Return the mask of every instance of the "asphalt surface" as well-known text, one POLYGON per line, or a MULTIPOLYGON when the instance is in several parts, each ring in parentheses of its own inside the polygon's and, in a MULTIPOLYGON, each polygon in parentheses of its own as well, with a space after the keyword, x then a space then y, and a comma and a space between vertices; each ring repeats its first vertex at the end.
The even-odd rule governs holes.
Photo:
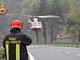
POLYGON ((76 48, 66 47, 61 47, 47 46, 29 46, 27 47, 29 52, 34 58, 34 60, 80 60, 80 48, 76 48))

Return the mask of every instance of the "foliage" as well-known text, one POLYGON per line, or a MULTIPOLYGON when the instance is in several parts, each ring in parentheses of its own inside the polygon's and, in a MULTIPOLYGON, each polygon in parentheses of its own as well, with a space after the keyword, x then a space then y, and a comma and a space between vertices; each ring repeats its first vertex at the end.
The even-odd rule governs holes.
POLYGON ((4 52, 3 48, 0 48, 0 60, 2 57, 2 55, 4 52))
POLYGON ((78 6, 80 6, 79 2, 80 2, 79 0, 72 0, 74 1, 70 1, 70 9, 68 15, 68 20, 67 25, 68 23, 67 28, 69 33, 79 35, 78 32, 79 32, 78 29, 79 26, 78 25, 80 21, 80 16, 79 18, 80 12, 80 7, 78 6))

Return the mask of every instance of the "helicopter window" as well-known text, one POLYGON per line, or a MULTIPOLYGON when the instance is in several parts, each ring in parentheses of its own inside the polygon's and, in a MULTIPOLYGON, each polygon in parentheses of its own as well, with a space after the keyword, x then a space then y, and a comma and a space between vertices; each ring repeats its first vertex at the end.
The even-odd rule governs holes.
POLYGON ((41 26, 42 25, 41 22, 34 22, 33 21, 32 26, 41 26))

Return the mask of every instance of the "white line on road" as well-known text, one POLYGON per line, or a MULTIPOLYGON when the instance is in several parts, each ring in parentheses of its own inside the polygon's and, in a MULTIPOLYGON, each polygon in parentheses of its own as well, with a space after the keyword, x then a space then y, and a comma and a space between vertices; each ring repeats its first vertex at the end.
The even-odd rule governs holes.
POLYGON ((80 54, 75 54, 78 56, 80 56, 80 54))
POLYGON ((35 60, 33 56, 28 52, 29 58, 31 60, 35 60))
POLYGON ((66 52, 64 53, 70 54, 70 52, 66 52))

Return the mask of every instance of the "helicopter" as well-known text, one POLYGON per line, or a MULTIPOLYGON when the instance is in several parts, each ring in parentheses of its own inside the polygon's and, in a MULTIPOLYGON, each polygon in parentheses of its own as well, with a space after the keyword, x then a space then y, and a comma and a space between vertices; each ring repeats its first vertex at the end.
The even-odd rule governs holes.
POLYGON ((52 18, 59 18, 59 16, 47 15, 43 16, 29 16, 28 19, 29 17, 28 21, 30 29, 30 32, 35 31, 40 31, 42 34, 42 22, 37 19, 39 18, 43 19, 44 18, 49 18, 47 19, 52 18), (34 19, 31 19, 32 18, 34 19))
POLYGON ((32 31, 40 31, 42 34, 42 23, 39 19, 39 18, 42 19, 47 19, 45 18, 49 19, 54 18, 58 18, 59 19, 61 17, 52 15, 39 16, 26 15, 16 14, 5 14, 8 16, 14 16, 12 15, 20 16, 24 16, 28 17, 28 24, 30 25, 25 25, 31 29, 29 30, 31 34, 32 31))

